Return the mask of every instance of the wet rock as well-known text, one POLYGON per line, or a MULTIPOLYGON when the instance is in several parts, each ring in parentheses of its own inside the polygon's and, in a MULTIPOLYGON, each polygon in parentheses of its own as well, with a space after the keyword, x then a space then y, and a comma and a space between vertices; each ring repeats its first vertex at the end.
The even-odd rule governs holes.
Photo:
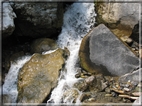
POLYGON ((15 28, 14 21, 15 17, 16 19, 16 14, 14 13, 12 8, 8 2, 3 2, 2 5, 3 10, 2 8, 3 11, 2 14, 3 12, 2 17, 3 17, 2 24, 2 29, 1 27, 2 31, 2 37, 5 38, 6 38, 12 34, 15 28))
POLYGON ((31 45, 31 53, 41 53, 46 51, 58 49, 56 48, 58 47, 55 41, 51 39, 47 38, 41 38, 39 39, 34 40, 32 44, 31 45))
POLYGON ((53 37, 57 36, 60 32, 62 26, 63 20, 63 14, 64 10, 63 7, 63 3, 53 2, 23 2, 13 2, 11 4, 15 13, 16 13, 17 17, 17 20, 16 18, 15 23, 16 29, 14 33, 17 36, 28 36, 33 38, 44 37, 53 37))
POLYGON ((66 59, 70 56, 70 52, 67 47, 64 47, 64 58, 66 58, 66 59))
POLYGON ((79 73, 74 76, 77 78, 81 77, 81 73, 80 75, 79 73))
POLYGON ((96 64, 95 70, 96 68, 97 72, 104 73, 110 73, 111 75, 120 76, 133 71, 139 66, 139 60, 137 56, 120 40, 104 25, 102 24, 92 30, 90 34, 89 32, 90 38, 89 44, 90 52, 90 60, 94 63, 96 64), (98 66, 100 70, 102 71, 98 70, 98 66))
POLYGON ((42 103, 45 98, 47 97, 51 90, 52 89, 57 85, 57 81, 59 74, 59 72, 62 68, 63 63, 64 65, 63 50, 61 49, 59 49, 54 52, 49 54, 42 55, 37 53, 33 55, 29 61, 24 65, 19 73, 18 78, 18 103, 42 103))
POLYGON ((139 19, 137 16, 139 16, 139 4, 137 3, 123 3, 105 2, 105 0, 102 0, 102 2, 97 2, 96 5, 97 20, 98 24, 102 23, 108 26, 114 34, 120 37, 123 36, 130 36, 135 25, 138 23, 139 19))

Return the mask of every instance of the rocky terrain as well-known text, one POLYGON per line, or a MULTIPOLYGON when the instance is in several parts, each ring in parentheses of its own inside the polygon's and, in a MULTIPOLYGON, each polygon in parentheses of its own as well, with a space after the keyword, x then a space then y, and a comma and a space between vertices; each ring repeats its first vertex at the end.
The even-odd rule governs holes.
MULTIPOLYGON (((78 68, 74 77, 79 80, 73 84, 72 89, 68 85, 64 85, 63 90, 62 103, 67 103, 67 101, 71 101, 71 103, 78 103, 79 100, 84 105, 96 103, 104 103, 101 105, 105 105, 107 103, 130 103, 131 106, 137 104, 140 100, 142 85, 141 74, 141 66, 140 62, 142 58, 141 54, 142 50, 142 46, 139 37, 141 27, 140 24, 141 20, 139 18, 139 3, 117 3, 105 2, 105 0, 101 2, 94 1, 95 7, 94 12, 97 14, 96 21, 95 25, 90 32, 87 33, 82 39, 78 54, 79 60, 77 64, 78 68)), ((74 2, 38 2, 40 3, 32 2, 6 2, 1 6, 3 7, 2 40, 2 76, 1 78, 2 86, 5 82, 5 78, 8 73, 12 63, 16 62, 20 57, 27 55, 32 55, 29 61, 25 63, 20 70, 18 76, 17 82, 18 92, 17 103, 46 103, 50 97, 52 91, 58 84, 58 79, 62 71, 66 73, 65 64, 66 66, 66 61, 70 55, 70 51, 66 48, 63 49, 58 46, 56 41, 58 37, 61 32, 63 23, 63 16, 65 12, 74 2), (52 51, 51 53, 46 51, 52 51)), ((11 103, 7 94, 3 94, 3 103, 11 103)), ((55 102, 51 100, 49 104, 55 102)))

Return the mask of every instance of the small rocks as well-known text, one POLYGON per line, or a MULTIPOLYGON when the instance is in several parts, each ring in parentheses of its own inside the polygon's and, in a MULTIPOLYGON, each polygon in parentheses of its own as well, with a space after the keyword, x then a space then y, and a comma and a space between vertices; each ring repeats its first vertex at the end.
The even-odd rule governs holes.
POLYGON ((82 79, 80 80, 74 84, 74 87, 81 91, 85 91, 88 87, 88 84, 84 81, 86 80, 82 79))
POLYGON ((78 90, 73 88, 66 90, 63 95, 64 100, 63 98, 64 101, 62 102, 67 103, 74 103, 77 99, 79 96, 80 95, 78 90))
POLYGON ((86 77, 85 82, 88 84, 92 83, 95 78, 95 76, 91 76, 87 78, 86 77))
POLYGON ((77 70, 77 74, 74 76, 77 78, 88 78, 86 77, 91 76, 91 73, 87 72, 86 71, 81 69, 82 68, 78 68, 77 70))

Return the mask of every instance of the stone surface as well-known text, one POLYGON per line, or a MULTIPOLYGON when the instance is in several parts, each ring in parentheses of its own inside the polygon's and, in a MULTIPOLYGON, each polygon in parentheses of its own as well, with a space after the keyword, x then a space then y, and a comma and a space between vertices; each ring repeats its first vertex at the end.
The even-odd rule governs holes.
MULTIPOLYGON (((102 0, 102 2, 100 2, 96 3, 97 22, 99 23, 103 23, 107 25, 108 25, 108 26, 111 30, 112 32, 118 36, 130 36, 132 32, 132 30, 137 23, 138 23, 139 19, 139 9, 140 11, 139 6, 140 6, 139 3, 122 3, 116 2, 118 3, 110 2, 106 2, 106 0, 102 0)), ((113 0, 115 1, 117 0, 113 0)))
POLYGON ((132 51, 120 40, 108 29, 105 25, 101 24, 92 31, 92 33, 90 33, 90 41, 89 45, 90 49, 90 57, 91 61, 99 66, 103 65, 112 75, 120 76, 130 72, 135 71, 133 70, 139 67, 139 61, 138 57, 136 57, 132 51))
POLYGON ((57 85, 57 81, 59 74, 59 72, 62 68, 63 63, 64 65, 63 51, 62 49, 59 49, 54 52, 49 54, 42 55, 37 53, 33 55, 29 61, 24 65, 19 73, 18 80, 18 103, 42 103, 45 98, 47 97, 51 90, 52 89, 57 85))
POLYGON ((31 53, 40 53, 51 50, 57 49, 58 46, 57 45, 55 41, 51 39, 47 38, 42 38, 34 40, 32 44, 31 45, 31 53))
POLYGON ((2 16, 3 20, 2 21, 2 37, 5 38, 9 36, 13 33, 14 29, 15 29, 14 20, 16 18, 16 14, 14 13, 12 8, 8 2, 4 2, 3 4, 2 2, 2 9, 3 7, 2 12, 3 13, 2 16))
POLYGON ((20 2, 13 2, 15 3, 11 4, 17 16, 17 20, 16 18, 15 23, 16 29, 14 34, 17 36, 28 36, 33 38, 42 37, 50 37, 57 36, 60 32, 62 26, 63 20, 63 5, 62 3, 52 2, 24 2, 26 3, 20 2))
POLYGON ((83 92, 90 91, 88 92, 93 91, 97 91, 95 92, 103 91, 106 87, 105 83, 106 81, 103 75, 93 75, 88 77, 87 77, 83 79, 78 80, 73 86, 73 87, 78 89, 78 90, 83 92))
POLYGON ((120 76, 133 71, 134 69, 138 68, 139 64, 139 60, 129 48, 119 39, 104 25, 102 24, 97 27, 96 27, 84 38, 81 44, 80 52, 79 53, 80 59, 80 63, 81 65, 86 71, 97 74, 99 73, 103 73, 105 75, 109 75, 120 76), (90 51, 90 54, 85 52, 84 53, 85 49, 87 52, 90 51), (88 39, 85 38, 89 37, 88 38, 88 39), (87 44, 88 42, 89 44, 89 45, 87 44))
POLYGON ((129 73, 120 77, 119 80, 119 82, 125 82, 129 81, 129 80, 134 82, 137 83, 141 82, 142 81, 141 76, 142 78, 141 73, 142 69, 141 68, 131 73, 129 73))
MULTIPOLYGON (((90 54, 89 51, 90 50, 89 47, 90 34, 91 32, 87 34, 83 39, 80 46, 79 53, 80 64, 82 68, 88 72, 96 74, 99 74, 101 72, 102 74, 103 72, 102 70, 102 73, 100 68, 100 67, 95 64, 96 63, 91 62, 89 55, 90 54)), ((111 74, 108 73, 104 73, 109 75, 111 74)))

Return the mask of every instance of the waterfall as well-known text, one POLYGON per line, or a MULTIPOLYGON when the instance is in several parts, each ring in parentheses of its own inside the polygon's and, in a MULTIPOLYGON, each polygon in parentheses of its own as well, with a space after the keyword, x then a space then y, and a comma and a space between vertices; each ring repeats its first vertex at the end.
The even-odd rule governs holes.
POLYGON ((18 73, 20 69, 20 67, 21 69, 23 65, 29 60, 30 60, 31 56, 24 56, 20 58, 15 62, 13 62, 12 61, 11 66, 8 73, 5 78, 4 84, 2 88, 2 92, 4 96, 5 95, 9 97, 7 98, 10 102, 11 103, 16 103, 18 93, 17 89, 17 85, 18 73))
MULTIPOLYGON (((65 89, 63 88, 67 85, 70 89, 76 81, 78 81, 77 77, 76 79, 75 76, 77 67, 78 59, 79 61, 78 54, 78 53, 82 38, 93 28, 95 21, 95 17, 96 15, 94 11, 94 3, 81 3, 77 2, 79 3, 74 3, 70 6, 67 9, 67 10, 64 15, 64 22, 63 24, 61 33, 58 38, 57 43, 59 47, 64 49, 64 47, 67 47, 70 52, 70 55, 67 60, 65 66, 66 71, 64 70, 61 71, 60 76, 58 79, 58 84, 57 86, 52 92, 50 99, 47 101, 48 103, 52 101, 55 103, 62 103, 60 102, 68 103, 72 103, 73 101, 74 100, 68 101, 66 97, 63 101, 62 98, 65 89)), ((10 103, 16 103, 16 101, 18 93, 17 88, 17 84, 18 74, 20 69, 26 62, 30 60, 31 56, 24 56, 16 61, 15 63, 12 63, 8 73, 5 78, 4 85, 2 86, 3 94, 4 95, 8 95, 8 98, 10 98, 10 103)), ((52 52, 54 51, 51 51, 42 53, 43 54, 47 54, 52 52)), ((81 94, 81 93, 78 89, 77 91, 80 93, 79 97, 81 94)), ((80 102, 78 98, 77 100, 78 104, 80 102)))
MULTIPOLYGON (((71 88, 72 86, 78 79, 75 78, 76 70, 76 65, 78 61, 78 55, 79 49, 81 42, 82 38, 93 28, 95 21, 95 17, 96 15, 94 11, 94 3, 73 3, 67 10, 64 15, 64 17, 62 29, 61 33, 58 38, 57 43, 61 49, 62 48, 66 47, 69 49, 70 53, 70 55, 67 60, 65 66, 66 71, 64 70, 63 69, 60 75, 60 78, 58 79, 58 83, 57 87, 53 90, 50 98, 47 102, 47 103, 54 102, 54 104, 63 103, 71 103, 72 101, 61 100, 64 92, 64 87, 67 86, 71 88)), ((76 101, 79 103, 79 100, 76 101)), ((79 93, 81 93, 80 91, 79 93)))

